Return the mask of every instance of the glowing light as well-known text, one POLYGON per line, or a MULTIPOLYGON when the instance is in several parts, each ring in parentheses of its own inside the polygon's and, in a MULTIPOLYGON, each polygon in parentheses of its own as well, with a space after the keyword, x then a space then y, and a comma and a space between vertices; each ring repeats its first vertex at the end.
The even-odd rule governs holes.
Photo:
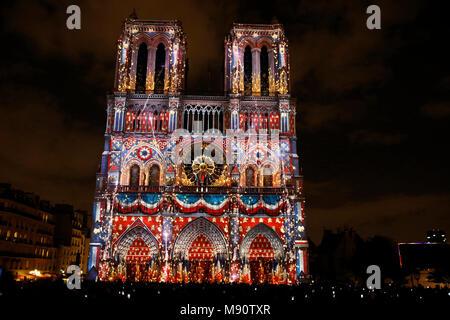
MULTIPOLYGON (((194 268, 184 262, 190 249, 180 240, 180 248, 174 256, 169 242, 173 242, 178 246, 178 236, 185 226, 197 219, 183 214, 198 211, 190 201, 176 201, 175 188, 183 184, 184 176, 180 173, 177 164, 167 164, 160 179, 162 191, 161 203, 173 203, 160 207, 172 213, 174 217, 141 217, 134 213, 158 205, 144 195, 149 180, 148 169, 140 170, 140 178, 145 181, 135 198, 118 198, 113 201, 106 200, 105 207, 96 211, 97 226, 92 232, 107 244, 97 252, 99 263, 99 279, 104 280, 120 280, 164 282, 202 282, 194 268), (165 255, 151 257, 151 262, 144 267, 141 263, 146 252, 126 241, 133 250, 124 245, 114 247, 115 240, 120 239, 132 224, 144 222, 144 218, 150 231, 162 241, 161 249, 165 248, 165 255), (128 262, 133 262, 133 277, 127 274, 128 262), (111 206, 117 206, 117 210, 130 215, 117 215, 111 206), (117 262, 115 252, 122 252, 117 262)), ((283 240, 278 250, 280 257, 272 274, 271 282, 275 284, 294 284, 297 270, 304 272, 307 260, 307 250, 293 248, 304 231, 303 219, 297 216, 295 221, 285 217, 294 217, 293 209, 297 194, 290 191, 270 206, 277 206, 271 214, 279 217, 235 218, 235 223, 229 223, 227 213, 238 215, 245 206, 239 197, 244 194, 252 195, 249 189, 241 191, 240 187, 245 185, 239 172, 246 166, 237 165, 230 168, 236 171, 218 171, 213 161, 201 161, 194 162, 194 174, 209 174, 215 186, 230 187, 232 178, 237 191, 224 187, 225 201, 211 203, 202 195, 198 201, 209 210, 217 210, 217 217, 206 217, 222 229, 232 246, 223 246, 219 240, 209 249, 217 261, 212 264, 209 281, 251 283, 252 267, 245 259, 246 250, 240 251, 240 236, 251 230, 256 223, 264 224, 283 240), (284 205, 281 211, 277 209, 279 203, 284 205), (219 205, 225 202, 228 207, 219 205)), ((235 130, 243 128, 244 120, 239 95, 244 92, 243 46, 248 38, 265 37, 274 51, 268 71, 270 95, 287 94, 289 87, 289 53, 282 28, 275 26, 263 30, 245 26, 233 30, 226 40, 225 58, 227 90, 236 94, 236 102, 230 102, 231 128, 235 130)), ((110 109, 108 121, 124 124, 114 126, 111 150, 111 162, 115 162, 115 169, 111 166, 104 179, 110 185, 129 186, 129 171, 119 176, 116 172, 124 168, 118 158, 124 160, 131 154, 119 153, 129 149, 141 162, 150 161, 158 153, 163 158, 173 150, 163 139, 146 137, 145 133, 153 133, 155 116, 148 110, 149 104, 144 104, 139 116, 124 97, 116 97, 110 109), (117 138, 115 134, 123 131, 143 134, 138 138, 117 138), (141 144, 134 149, 135 142, 141 144)), ((136 74, 136 37, 132 33, 148 32, 169 34, 168 53, 168 65, 165 64, 164 93, 181 93, 184 78, 186 45, 181 28, 177 25, 169 25, 162 28, 143 22, 128 24, 117 46, 117 91, 135 90, 136 74)), ((263 142, 263 152, 267 152, 267 158, 278 171, 273 177, 272 187, 284 187, 283 181, 293 181, 292 172, 289 168, 296 169, 289 161, 289 145, 281 147, 278 136, 272 135, 270 144, 263 142)), ((257 130, 270 129, 272 134, 283 124, 283 131, 287 131, 291 114, 289 102, 279 103, 279 99, 266 117, 249 116, 249 127, 257 130)), ((180 119, 178 111, 185 103, 171 94, 168 109, 158 109, 158 120, 170 121, 170 130, 177 128, 180 119)), ((250 162, 250 149, 261 143, 253 132, 245 142, 236 142, 235 161, 250 162)), ((155 87, 155 73, 148 63, 145 86, 147 94, 153 94, 155 87)), ((252 72, 252 96, 261 95, 261 76, 258 68, 252 72)), ((192 184, 192 192, 209 193, 214 188, 192 184)), ((261 174, 253 179, 258 181, 256 187, 263 186, 264 170, 257 171, 261 174)), ((158 133, 165 131, 168 122, 162 122, 158 133)), ((101 185, 98 191, 105 191, 104 195, 114 197, 101 185)), ((192 229, 196 232, 208 232, 202 226, 192 229)), ((260 268, 260 281, 264 282, 265 270, 260 268)), ((259 248, 258 255, 266 255, 268 250, 259 248)), ((261 196, 258 203, 266 209, 266 204, 261 196)), ((118 293, 131 299, 131 295, 122 290, 118 293)), ((257 109, 259 105, 257 97, 252 108, 257 109)), ((156 207, 151 213, 157 213, 160 208, 156 207)), ((265 162, 257 156, 261 166, 265 162)), ((124 187, 119 193, 128 193, 124 187)), ((134 239, 125 237, 129 241, 134 239)))
POLYGON ((36 276, 41 276, 41 274, 39 270, 36 269, 29 272, 29 273, 36 276))

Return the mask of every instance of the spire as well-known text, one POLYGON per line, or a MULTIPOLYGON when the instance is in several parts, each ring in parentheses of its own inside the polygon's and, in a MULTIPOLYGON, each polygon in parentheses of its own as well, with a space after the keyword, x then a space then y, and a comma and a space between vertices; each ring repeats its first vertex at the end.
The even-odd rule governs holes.
POLYGON ((279 24, 279 21, 277 17, 275 16, 273 16, 271 20, 271 24, 279 24))
POLYGON ((138 18, 136 11, 135 7, 134 9, 133 7, 133 12, 130 14, 128 18, 133 20, 137 20, 138 18))

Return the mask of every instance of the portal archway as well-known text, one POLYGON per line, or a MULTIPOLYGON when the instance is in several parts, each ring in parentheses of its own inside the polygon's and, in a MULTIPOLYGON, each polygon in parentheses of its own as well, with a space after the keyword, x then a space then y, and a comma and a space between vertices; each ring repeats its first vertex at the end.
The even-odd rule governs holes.
POLYGON ((188 260, 189 256, 189 251, 199 236, 203 236, 211 244, 214 255, 227 255, 227 244, 225 237, 220 229, 213 223, 207 219, 203 218, 198 218, 191 222, 182 229, 175 241, 172 253, 173 257, 183 257, 188 260))
POLYGON ((274 264, 277 261, 282 257, 283 251, 283 245, 281 239, 275 231, 263 223, 260 223, 252 228, 247 234, 242 241, 240 249, 241 257, 249 264, 250 270, 250 278, 252 282, 256 283, 273 282, 272 276, 274 264))
POLYGON ((135 281, 147 281, 154 277, 151 269, 155 269, 159 254, 159 248, 157 240, 149 230, 141 226, 136 226, 125 232, 116 242, 114 256, 117 263, 123 267, 122 273, 128 279, 135 281))
POLYGON ((115 256, 120 257, 120 259, 125 259, 126 262, 127 255, 131 246, 136 243, 137 240, 141 240, 140 244, 145 245, 149 248, 145 251, 149 254, 147 256, 150 258, 155 258, 159 256, 159 249, 158 242, 151 232, 145 229, 141 226, 137 226, 127 231, 117 240, 116 245, 115 252, 115 256))
POLYGON ((283 245, 282 241, 276 232, 270 227, 263 223, 259 223, 251 229, 246 235, 242 241, 240 248, 240 253, 241 257, 250 258, 250 248, 254 240, 260 235, 264 236, 267 240, 271 247, 273 251, 273 258, 276 259, 281 258, 283 254, 283 245))
POLYGON ((227 246, 225 237, 221 230, 213 223, 207 219, 203 218, 198 218, 184 227, 176 238, 172 252, 173 257, 182 261, 188 261, 190 271, 186 281, 200 283, 206 281, 208 282, 216 280, 220 281, 221 276, 216 267, 219 260, 226 260, 227 252, 227 246))

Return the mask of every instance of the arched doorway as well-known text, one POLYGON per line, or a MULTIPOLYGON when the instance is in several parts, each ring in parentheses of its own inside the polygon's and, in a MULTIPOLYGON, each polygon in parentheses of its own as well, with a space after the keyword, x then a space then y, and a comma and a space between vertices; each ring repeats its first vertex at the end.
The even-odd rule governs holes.
POLYGON ((157 281, 159 276, 159 263, 158 259, 159 255, 159 248, 157 240, 149 230, 141 226, 131 228, 127 231, 117 240, 117 244, 115 248, 114 257, 115 261, 118 265, 118 268, 120 275, 130 281, 157 281))
POLYGON ((185 226, 177 237, 174 244, 173 251, 173 258, 184 266, 189 269, 185 275, 184 281, 189 282, 210 282, 218 280, 219 273, 223 276, 224 272, 217 268, 219 259, 224 261, 227 254, 227 250, 226 239, 222 232, 217 226, 207 219, 203 218, 198 218, 185 226))
POLYGON ((253 283, 272 283, 273 279, 274 264, 282 257, 283 251, 283 245, 281 240, 277 233, 267 225, 260 223, 252 228, 243 239, 240 248, 241 259, 242 258, 249 264, 250 274, 250 278, 253 283))

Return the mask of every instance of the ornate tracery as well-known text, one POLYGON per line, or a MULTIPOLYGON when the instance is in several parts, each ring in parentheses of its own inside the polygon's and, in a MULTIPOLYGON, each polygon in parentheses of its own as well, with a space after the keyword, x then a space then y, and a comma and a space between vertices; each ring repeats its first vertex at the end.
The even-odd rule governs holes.
POLYGON ((223 107, 220 105, 187 105, 184 107, 182 123, 183 121, 183 128, 190 132, 194 132, 201 133, 206 132, 211 129, 217 129, 222 132, 224 127, 223 124, 223 107), (195 127, 197 124, 201 124, 201 126, 195 127))
POLYGON ((99 269, 101 280, 116 279, 126 274, 134 281, 164 281, 179 282, 202 281, 294 283, 301 273, 307 273, 307 243, 304 225, 304 201, 302 191, 302 177, 295 128, 295 100, 289 96, 289 49, 283 26, 279 24, 263 25, 234 24, 225 41, 225 79, 224 95, 216 96, 186 95, 184 91, 186 56, 186 39, 180 21, 150 21, 131 18, 126 20, 118 45, 115 92, 108 97, 106 141, 97 183, 90 265, 99 269))
POLYGON ((283 244, 280 238, 275 231, 266 225, 261 223, 252 228, 246 235, 243 240, 240 247, 240 253, 241 257, 249 257, 249 253, 250 247, 253 241, 259 236, 263 236, 267 239, 270 244, 273 251, 274 258, 281 258, 283 254, 283 244))
POLYGON ((140 239, 146 244, 149 249, 148 255, 152 258, 157 258, 159 254, 159 245, 157 241, 150 231, 147 230, 141 226, 136 226, 125 232, 121 238, 117 240, 116 245, 114 252, 114 256, 120 257, 121 260, 125 260, 131 246, 136 240, 140 239))
POLYGON ((217 226, 208 220, 204 218, 198 218, 186 226, 182 230, 175 241, 173 249, 173 255, 188 258, 188 254, 191 247, 194 241, 201 235, 205 237, 212 244, 214 255, 227 255, 228 250, 227 249, 226 240, 223 234, 217 226))

